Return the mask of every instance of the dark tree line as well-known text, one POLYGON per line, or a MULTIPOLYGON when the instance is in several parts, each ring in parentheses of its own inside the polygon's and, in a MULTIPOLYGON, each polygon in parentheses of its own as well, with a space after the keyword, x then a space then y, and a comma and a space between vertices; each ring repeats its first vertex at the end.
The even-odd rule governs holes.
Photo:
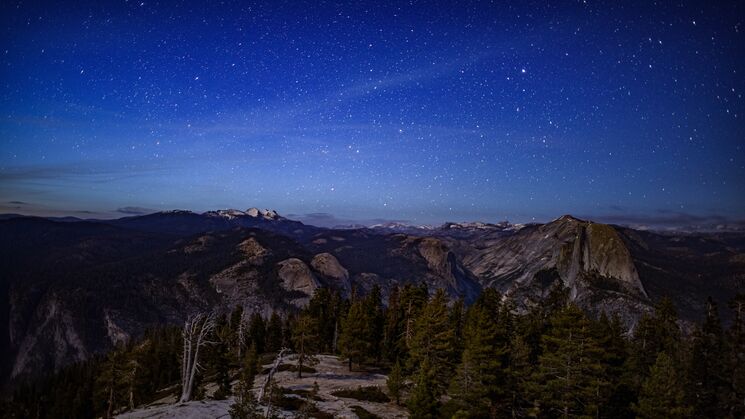
MULTIPOLYGON (((244 314, 241 307, 216 319, 193 390, 194 399, 204 398, 204 384, 211 381, 218 386, 212 398, 236 397, 231 413, 236 418, 260 417, 256 398, 250 391, 263 354, 274 354, 287 347, 298 357, 297 375, 315 363, 315 355, 322 353, 341 355, 351 370, 382 369, 389 371, 387 385, 392 400, 405 405, 414 418, 592 417, 597 418, 693 418, 698 417, 745 418, 745 296, 739 295, 730 304, 734 320, 728 328, 722 326, 717 305, 709 299, 704 321, 687 334, 682 332, 671 300, 661 299, 653 312, 643 316, 630 334, 617 316, 603 314, 597 319, 589 317, 569 300, 567 290, 556 286, 544 301, 519 315, 511 300, 487 288, 473 305, 466 307, 462 300, 450 302, 442 290, 432 293, 423 285, 392 288, 384 305, 379 287, 346 299, 330 289, 318 289, 305 309, 286 315, 244 314)), ((167 391, 178 394, 182 350, 181 330, 171 326, 148 331, 142 339, 46 377, 19 386, 3 410, 11 417, 65 418, 107 417, 163 397, 167 391)))

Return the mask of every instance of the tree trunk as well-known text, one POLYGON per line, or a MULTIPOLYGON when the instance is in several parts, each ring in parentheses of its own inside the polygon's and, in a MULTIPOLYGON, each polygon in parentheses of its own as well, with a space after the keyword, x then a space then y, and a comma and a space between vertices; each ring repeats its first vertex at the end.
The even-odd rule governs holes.
POLYGON ((335 354, 337 353, 337 349, 338 331, 338 318, 335 322, 335 325, 333 339, 332 353, 335 354))
POLYGON ((110 388, 108 402, 106 417, 107 419, 111 419, 112 418, 113 404, 113 396, 114 394, 113 383, 112 381, 110 388))
POLYGON ((207 316, 200 314, 191 319, 186 322, 182 333, 184 338, 184 356, 182 360, 182 393, 178 403, 187 402, 191 400, 196 373, 200 365, 198 361, 199 352, 201 347, 212 342, 206 340, 207 336, 211 333, 215 326, 214 319, 214 313, 207 316))

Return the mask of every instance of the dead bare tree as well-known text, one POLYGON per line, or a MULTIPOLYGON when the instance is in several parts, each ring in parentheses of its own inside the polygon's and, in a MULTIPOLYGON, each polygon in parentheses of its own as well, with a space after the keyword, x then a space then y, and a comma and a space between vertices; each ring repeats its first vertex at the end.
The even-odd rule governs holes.
POLYGON ((211 343, 207 338, 213 330, 215 326, 215 313, 208 314, 200 313, 190 318, 186 321, 182 332, 183 342, 182 368, 181 375, 182 393, 178 403, 183 403, 191 400, 194 382, 197 370, 202 368, 199 362, 200 348, 211 343))
MULTIPOLYGON (((282 348, 279 352, 272 366, 267 375, 264 383, 260 390, 258 400, 262 402, 265 398, 267 389, 270 387, 274 374, 281 364, 284 356, 290 350, 287 348, 282 348)), ((270 396, 268 400, 265 413, 265 417, 270 417, 269 412, 271 411, 271 407, 272 401, 270 396)))

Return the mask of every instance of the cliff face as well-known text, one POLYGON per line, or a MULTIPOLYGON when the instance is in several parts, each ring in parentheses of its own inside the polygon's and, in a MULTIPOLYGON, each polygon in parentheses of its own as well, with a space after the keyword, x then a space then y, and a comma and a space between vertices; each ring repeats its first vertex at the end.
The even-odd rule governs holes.
POLYGON ((544 297, 556 281, 560 281, 570 289, 571 297, 589 311, 619 312, 631 326, 640 313, 649 309, 647 295, 629 251, 615 229, 611 226, 584 221, 570 216, 564 216, 550 223, 525 227, 514 234, 492 243, 475 243, 461 251, 465 266, 480 278, 484 286, 494 287, 506 294, 515 297, 517 301, 530 303, 544 297))

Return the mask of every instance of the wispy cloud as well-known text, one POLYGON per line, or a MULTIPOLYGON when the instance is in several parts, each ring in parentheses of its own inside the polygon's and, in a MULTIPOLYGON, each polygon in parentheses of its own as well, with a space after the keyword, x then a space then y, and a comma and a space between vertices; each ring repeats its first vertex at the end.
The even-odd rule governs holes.
POLYGON ((619 207, 615 212, 606 214, 583 217, 607 223, 617 224, 639 229, 690 231, 745 231, 745 218, 735 218, 719 214, 695 214, 678 211, 659 209, 649 214, 629 212, 624 208, 619 207))
POLYGON ((8 182, 6 183, 33 181, 58 181, 87 179, 91 181, 103 180, 108 181, 115 179, 150 174, 165 170, 165 168, 155 166, 150 164, 117 166, 104 162, 91 162, 86 161, 70 164, 30 165, 0 168, 0 182, 8 182))
POLYGON ((115 211, 116 213, 128 215, 143 215, 153 213, 158 211, 156 210, 142 207, 134 206, 127 206, 125 207, 117 208, 115 211))
POLYGON ((288 214, 287 217, 288 218, 303 222, 305 224, 313 225, 319 227, 331 228, 335 227, 356 226, 360 225, 365 226, 394 222, 403 223, 407 223, 409 220, 402 220, 375 218, 371 219, 355 219, 338 217, 330 213, 320 212, 315 213, 297 214, 288 214))

